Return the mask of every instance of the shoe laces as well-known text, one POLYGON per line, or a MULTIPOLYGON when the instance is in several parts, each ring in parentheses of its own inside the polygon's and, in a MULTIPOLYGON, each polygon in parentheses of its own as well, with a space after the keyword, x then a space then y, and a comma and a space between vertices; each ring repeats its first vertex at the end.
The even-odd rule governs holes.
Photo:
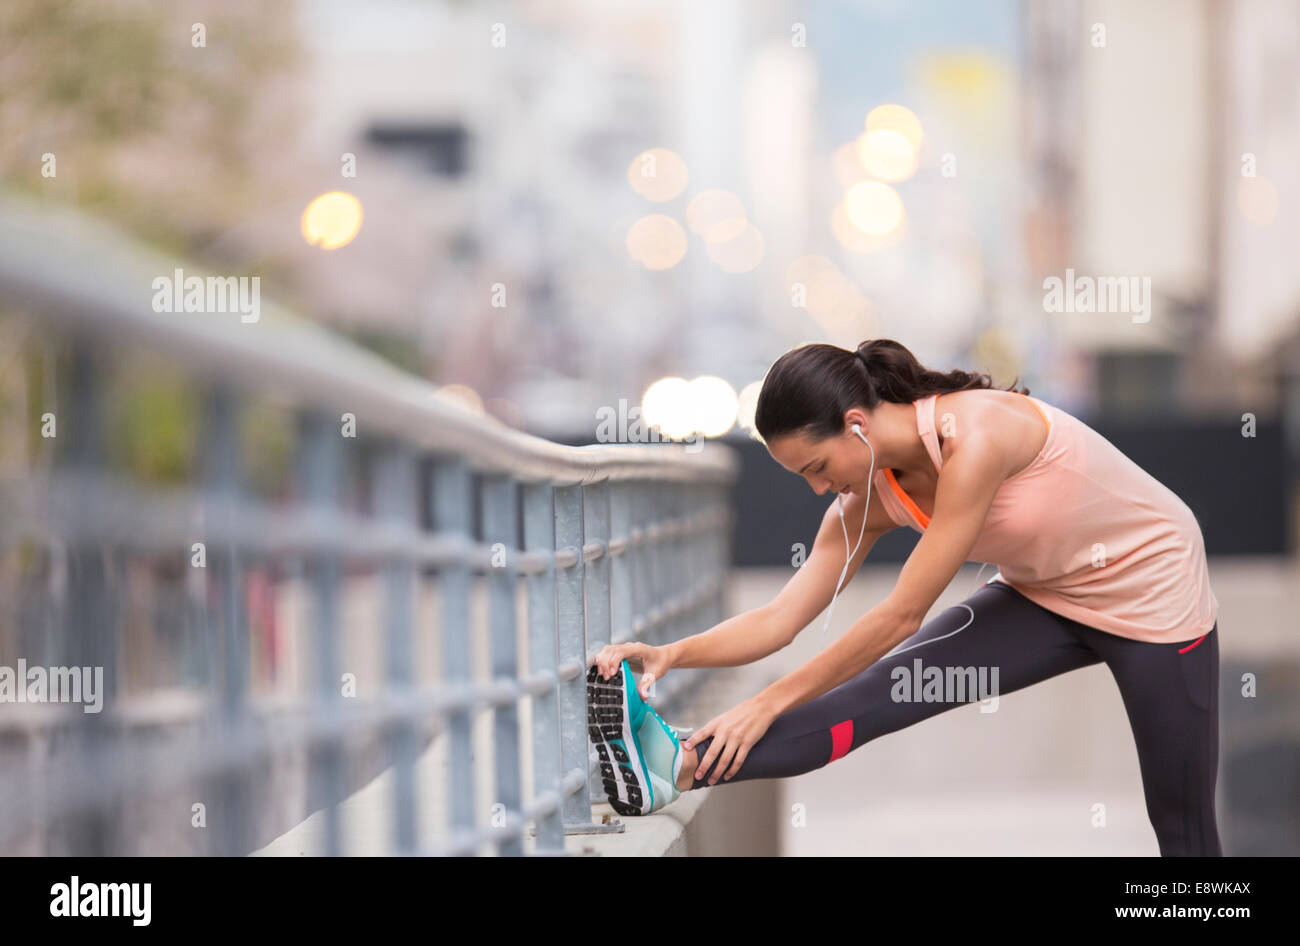
POLYGON ((680 737, 677 728, 666 722, 663 718, 653 707, 649 707, 656 717, 672 734, 674 738, 680 741, 680 737))

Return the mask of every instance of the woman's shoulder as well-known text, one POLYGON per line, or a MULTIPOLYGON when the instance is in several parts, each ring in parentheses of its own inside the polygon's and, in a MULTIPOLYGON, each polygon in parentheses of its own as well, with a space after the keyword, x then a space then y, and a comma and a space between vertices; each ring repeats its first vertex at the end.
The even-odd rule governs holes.
POLYGON ((935 427, 940 430, 945 424, 954 435, 958 435, 962 421, 993 421, 1014 422, 1014 417, 1022 417, 1041 424, 1041 416, 1037 407, 1028 395, 1017 392, 991 388, 981 388, 937 393, 931 396, 935 401, 935 427))
POLYGON ((980 441, 987 443, 991 441, 1008 452, 1012 463, 1018 468, 1038 453, 1048 432, 1039 409, 1026 394, 998 389, 969 389, 939 393, 935 399, 934 428, 942 456, 946 460, 959 448, 967 432, 978 432, 980 441))

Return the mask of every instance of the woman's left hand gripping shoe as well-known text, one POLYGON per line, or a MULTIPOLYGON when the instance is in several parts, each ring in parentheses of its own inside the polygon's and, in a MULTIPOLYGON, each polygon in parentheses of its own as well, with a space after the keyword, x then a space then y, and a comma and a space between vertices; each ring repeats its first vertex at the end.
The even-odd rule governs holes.
POLYGON ((682 752, 677 731, 666 723, 654 708, 643 700, 638 692, 628 662, 624 660, 615 674, 608 679, 602 678, 599 667, 592 665, 587 674, 589 737, 597 752, 601 777, 610 805, 619 814, 627 816, 650 814, 673 802, 681 794, 676 784, 682 762, 682 752))

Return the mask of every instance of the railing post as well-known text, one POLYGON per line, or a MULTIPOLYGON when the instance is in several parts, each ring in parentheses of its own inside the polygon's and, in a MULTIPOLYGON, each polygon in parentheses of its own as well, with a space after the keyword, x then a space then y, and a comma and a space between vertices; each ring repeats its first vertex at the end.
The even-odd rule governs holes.
MULTIPOLYGON (((468 561, 459 561, 445 567, 438 577, 442 601, 443 671, 445 682, 455 691, 467 690, 472 682, 470 599, 471 569, 468 561)), ((466 836, 475 829, 475 777, 472 750, 473 709, 454 709, 448 715, 448 766, 449 829, 453 836, 466 836)), ((469 542, 471 537, 472 479, 468 464, 462 456, 440 456, 436 457, 430 484, 434 530, 442 534, 469 542)))
POLYGON ((728 615, 726 574, 732 558, 731 553, 732 539, 731 494, 726 487, 719 485, 709 486, 709 493, 714 498, 714 503, 723 513, 723 520, 715 534, 716 540, 716 548, 712 571, 719 577, 719 588, 713 603, 715 611, 714 623, 722 622, 728 615))
POLYGON ((609 484, 603 481, 583 486, 583 530, 584 546, 596 545, 600 547, 596 558, 587 565, 584 576, 586 611, 587 648, 590 652, 612 642, 611 627, 610 567, 608 548, 610 530, 609 484))
MULTIPOLYGON (((415 585, 415 567, 405 554, 393 557, 383 565, 386 603, 386 678, 391 697, 399 704, 408 705, 414 690, 413 612, 415 585)), ((396 531, 414 534, 417 530, 416 460, 410 448, 398 443, 390 443, 382 451, 374 481, 374 508, 379 517, 396 531)), ((391 827, 394 853, 406 856, 418 849, 415 790, 416 724, 410 717, 393 721, 387 732, 394 777, 394 820, 391 827)))
POLYGON ((584 670, 576 678, 563 681, 559 688, 560 726, 562 741, 562 770, 578 766, 588 775, 589 792, 566 798, 565 824, 589 823, 591 819, 590 797, 605 797, 598 782, 593 790, 588 745, 586 695, 587 644, 585 635, 583 590, 585 566, 581 552, 583 535, 581 486, 563 486, 554 490, 556 547, 558 551, 576 552, 578 561, 557 571, 556 582, 558 650, 560 664, 575 660, 584 670))
MULTIPOLYGON (((556 588, 554 554, 555 532, 553 487, 549 482, 523 484, 523 509, 524 547, 526 551, 545 555, 548 561, 545 569, 530 574, 526 580, 530 671, 533 675, 558 672, 558 650, 556 632, 556 588)), ((556 684, 531 702, 534 795, 547 791, 556 792, 558 807, 550 813, 540 816, 536 824, 536 854, 565 855, 564 811, 567 800, 563 789, 559 707, 559 680, 556 684)))
MULTIPOLYGON (((219 595, 219 638, 209 634, 209 641, 219 646, 221 675, 215 738, 228 743, 242 739, 250 730, 247 704, 249 683, 248 624, 243 563, 235 541, 214 548, 209 544, 207 560, 212 582, 219 595)), ((211 386, 207 400, 205 478, 211 503, 204 511, 205 522, 217 516, 232 518, 241 490, 241 470, 238 407, 234 391, 224 383, 211 386)), ((230 768, 218 774, 214 781, 216 816, 210 823, 219 844, 217 853, 228 857, 246 854, 252 847, 247 772, 230 768)))
MULTIPOLYGON (((65 650, 62 656, 68 666, 103 667, 103 702, 108 711, 83 715, 73 726, 77 749, 86 765, 81 776, 94 783, 109 773, 112 763, 111 721, 116 714, 118 687, 118 631, 110 575, 106 573, 103 546, 73 536, 68 544, 65 650)), ((69 415, 57 421, 70 441, 65 466, 77 475, 89 478, 101 471, 104 459, 103 366, 90 346, 74 344, 70 369, 72 390, 69 415)), ((68 819, 66 841, 73 847, 68 853, 95 856, 122 854, 117 805, 109 802, 88 811, 78 812, 68 819)), ((77 503, 86 502, 78 495, 77 503)))
MULTIPOLYGON (((325 726, 331 729, 342 719, 341 666, 339 651, 339 592, 341 573, 339 557, 331 551, 318 551, 310 556, 305 570, 312 604, 311 633, 315 675, 310 697, 325 726)), ((333 420, 318 412, 302 412, 298 417, 299 441, 297 478, 304 502, 326 528, 337 522, 342 483, 342 437, 333 420)), ((344 751, 341 737, 331 736, 308 751, 308 808, 325 805, 325 855, 333 857, 342 854, 341 821, 337 803, 344 797, 344 751)))
POLYGON ((633 639, 652 644, 650 632, 645 626, 653 599, 653 592, 648 571, 647 496, 647 486, 642 480, 630 480, 626 484, 629 530, 629 535, 632 541, 628 551, 628 570, 631 581, 632 625, 633 639))
POLYGON ((635 639, 633 631, 633 587, 632 558, 635 553, 627 544, 632 526, 632 484, 626 481, 614 481, 609 484, 610 522, 609 538, 611 542, 619 544, 619 550, 610 554, 611 643, 624 643, 635 639))
MULTIPOLYGON (((494 681, 513 681, 518 679, 516 588, 517 574, 513 560, 519 547, 516 531, 517 517, 515 481, 506 475, 484 475, 481 504, 484 540, 492 545, 492 564, 487 577, 491 647, 491 676, 494 681)), ((496 786, 495 801, 504 807, 507 828, 514 828, 510 821, 522 815, 519 743, 518 704, 494 707, 494 737, 496 786)), ((499 853, 510 856, 523 855, 522 833, 498 841, 499 853)))
MULTIPOLYGON (((695 579, 685 570, 685 537, 675 531, 666 537, 663 553, 667 586, 664 590, 664 601, 675 602, 682 595, 688 592, 695 579)), ((663 495, 664 505, 663 518, 676 530, 681 525, 678 521, 688 507, 686 500, 688 487, 674 482, 664 483, 663 495)), ((677 612, 664 624, 661 641, 665 645, 681 636, 691 617, 690 612, 677 612)))
POLYGON ((664 538, 659 528, 663 523, 663 484, 659 481, 650 481, 645 484, 647 523, 655 527, 655 537, 648 543, 645 562, 649 579, 649 589, 656 613, 656 622, 650 631, 648 642, 658 647, 664 643, 665 623, 663 619, 663 608, 668 598, 664 554, 664 538))

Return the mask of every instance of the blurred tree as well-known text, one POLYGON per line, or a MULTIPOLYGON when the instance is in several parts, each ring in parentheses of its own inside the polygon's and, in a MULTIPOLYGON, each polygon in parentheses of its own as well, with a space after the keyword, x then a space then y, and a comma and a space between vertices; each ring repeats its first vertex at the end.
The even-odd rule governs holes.
MULTIPOLYGON (((4 0, 0 12, 0 186, 88 208, 159 247, 187 257, 201 256, 214 239, 251 211, 274 199, 279 183, 273 175, 259 174, 257 164, 271 159, 295 130, 293 101, 282 80, 293 75, 302 56, 293 31, 294 4, 268 4, 244 0, 191 0, 162 4, 145 0, 4 0), (55 177, 42 176, 44 154, 55 155, 55 177), (205 45, 193 46, 196 24, 203 24, 205 45)), ((247 265, 236 244, 224 244, 225 261, 247 265)))
MULTIPOLYGON (((281 200, 285 174, 263 170, 296 134, 293 81, 302 57, 294 28, 295 4, 232 0, 187 0, 165 3, 147 0, 4 0, 0 5, 0 187, 41 200, 77 206, 177 258, 229 272, 272 274, 283 271, 283 263, 262 257, 255 240, 231 238, 248 219, 281 200), (46 153, 54 156, 54 176, 44 175, 46 153)), ((104 395, 113 407, 109 441, 115 462, 150 481, 172 481, 193 473, 197 393, 186 379, 167 372, 161 363, 126 360, 104 395)), ((23 360, 29 397, 0 396, 6 414, 39 439, 39 418, 49 398, 43 356, 33 350, 23 360)), ((284 460, 284 434, 259 414, 251 420, 258 481, 268 483, 279 475, 271 467, 284 460)), ((0 352, 28 343, 24 320, 0 318, 0 352)), ((26 462, 36 460, 40 445, 29 442, 26 462)))

